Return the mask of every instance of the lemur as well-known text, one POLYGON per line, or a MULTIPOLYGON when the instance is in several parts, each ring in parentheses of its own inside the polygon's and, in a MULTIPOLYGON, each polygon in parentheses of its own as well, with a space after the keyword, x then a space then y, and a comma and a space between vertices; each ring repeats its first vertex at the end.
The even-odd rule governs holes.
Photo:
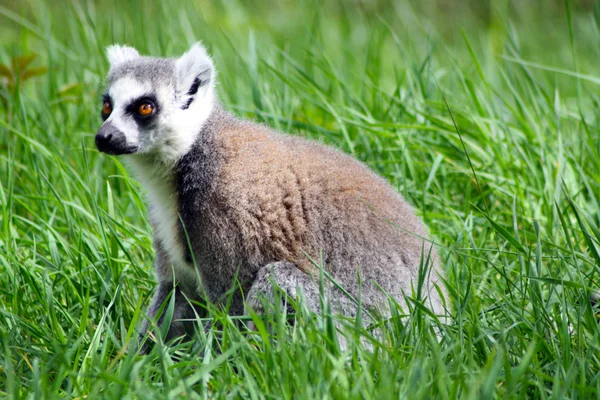
MULTIPOLYGON (((113 45, 106 49, 110 65, 101 114, 104 122, 94 138, 99 151, 113 155, 124 155, 146 190, 156 258, 155 267, 158 286, 147 312, 148 318, 162 320, 159 310, 173 291, 175 305, 167 339, 190 334, 190 322, 198 311, 197 302, 227 303, 230 315, 243 315, 251 308, 261 312, 266 300, 273 300, 274 285, 292 300, 301 295, 309 308, 318 313, 324 291, 321 285, 324 272, 337 285, 327 285, 328 300, 337 314, 353 317, 359 307, 385 314, 389 306, 388 295, 406 307, 406 296, 414 298, 417 292, 434 314, 445 315, 443 273, 425 227, 412 208, 387 182, 358 161, 328 146, 276 131, 264 125, 237 118, 222 107, 215 94, 216 71, 213 62, 202 45, 198 42, 179 58, 158 58, 142 56, 132 47, 113 45), (423 275, 423 265, 429 266, 429 274, 423 275), (313 260, 319 261, 323 267, 317 267, 313 260)), ((150 324, 146 321, 140 332, 144 335, 150 324)))

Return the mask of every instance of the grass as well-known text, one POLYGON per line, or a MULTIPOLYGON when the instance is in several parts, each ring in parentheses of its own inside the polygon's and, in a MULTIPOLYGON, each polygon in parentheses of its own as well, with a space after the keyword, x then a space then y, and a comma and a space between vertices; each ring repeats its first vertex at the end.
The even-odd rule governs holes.
POLYGON ((0 62, 23 73, 24 56, 34 54, 28 76, 0 81, 0 396, 12 398, 378 398, 600 398, 600 333, 598 315, 587 299, 598 287, 600 268, 600 154, 598 76, 599 40, 598 8, 570 2, 494 2, 486 18, 462 6, 460 12, 407 2, 282 2, 275 5, 264 2, 96 2, 81 0, 59 3, 32 0, 0 3, 0 62), (316 318, 299 310, 291 327, 277 313, 265 321, 255 316, 256 331, 243 330, 215 309, 213 327, 198 344, 157 345, 148 357, 128 351, 154 285, 151 243, 142 190, 117 159, 97 153, 92 139, 100 123, 100 95, 107 66, 102 49, 115 42, 132 44, 146 54, 176 56, 199 38, 208 46, 218 64, 220 98, 234 112, 284 130, 331 144, 357 157, 388 179, 416 208, 435 235, 445 268, 454 318, 438 342, 431 328, 434 323, 416 308, 408 318, 386 321, 383 338, 363 340, 371 334, 348 323, 349 344, 345 350, 337 346, 330 316, 316 318))

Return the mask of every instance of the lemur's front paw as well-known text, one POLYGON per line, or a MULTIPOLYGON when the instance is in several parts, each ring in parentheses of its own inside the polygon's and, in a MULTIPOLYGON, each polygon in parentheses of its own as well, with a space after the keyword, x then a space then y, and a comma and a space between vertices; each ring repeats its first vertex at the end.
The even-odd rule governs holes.
POLYGON ((145 320, 142 324, 137 336, 137 341, 133 347, 133 350, 141 355, 146 355, 150 353, 154 344, 154 341, 151 333, 148 335, 150 325, 149 321, 145 320))

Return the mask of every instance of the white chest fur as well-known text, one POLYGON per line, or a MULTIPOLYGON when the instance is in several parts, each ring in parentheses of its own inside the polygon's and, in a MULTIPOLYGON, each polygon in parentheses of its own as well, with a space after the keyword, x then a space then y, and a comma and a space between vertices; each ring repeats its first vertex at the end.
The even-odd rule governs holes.
MULTIPOLYGON (((132 163, 137 176, 146 190, 148 195, 150 219, 152 223, 155 237, 160 243, 169 259, 168 261, 167 270, 172 266, 176 279, 189 283, 191 279, 196 280, 193 266, 185 262, 185 250, 187 246, 187 242, 179 229, 178 197, 171 169, 164 165, 158 166, 147 163, 139 159, 135 159, 132 163)), ((167 277, 158 277, 162 280, 167 277)))
POLYGON ((146 187, 148 194, 150 219, 151 219, 156 236, 171 259, 174 264, 179 264, 184 263, 184 244, 178 228, 178 198, 174 186, 168 182, 165 182, 160 184, 148 185, 146 187))

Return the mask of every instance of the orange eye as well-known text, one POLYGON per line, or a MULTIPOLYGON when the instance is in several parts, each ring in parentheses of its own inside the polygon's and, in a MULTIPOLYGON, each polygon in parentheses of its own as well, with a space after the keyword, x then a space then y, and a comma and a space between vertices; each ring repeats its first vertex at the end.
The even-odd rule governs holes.
POLYGON ((102 113, 105 115, 109 115, 112 111, 112 107, 111 103, 107 101, 108 102, 104 102, 102 110, 102 113))
POLYGON ((142 116, 146 116, 150 115, 153 111, 154 110, 154 106, 152 104, 148 103, 144 103, 140 105, 138 109, 138 113, 142 116))

